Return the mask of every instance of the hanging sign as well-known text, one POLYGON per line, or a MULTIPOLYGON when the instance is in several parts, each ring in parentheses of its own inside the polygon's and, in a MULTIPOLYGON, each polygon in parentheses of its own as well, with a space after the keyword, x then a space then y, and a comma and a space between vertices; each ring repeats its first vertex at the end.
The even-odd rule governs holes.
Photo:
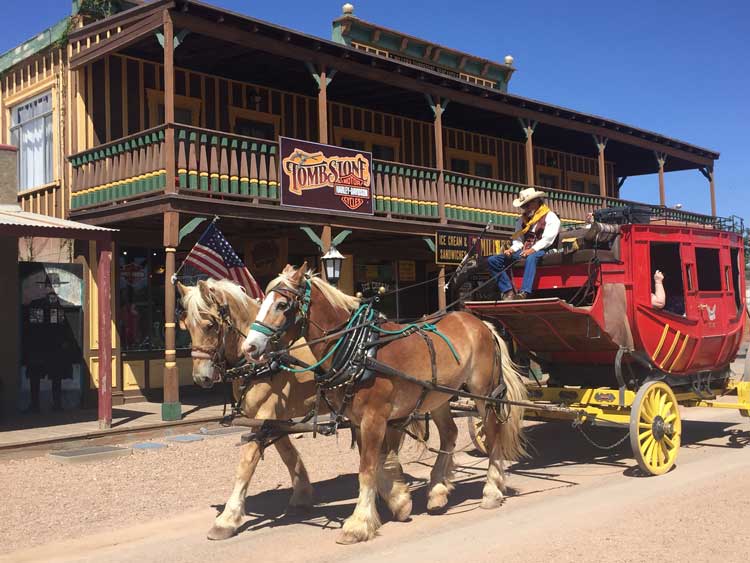
POLYGON ((480 241, 478 235, 474 234, 443 231, 436 232, 435 259, 436 264, 443 265, 459 265, 469 249, 475 246, 480 242, 479 249, 480 256, 490 256, 501 253, 502 248, 502 241, 498 238, 489 238, 486 234, 480 241))
POLYGON ((371 153, 283 137, 280 137, 279 173, 282 205, 330 211, 348 212, 373 215, 372 174, 372 157, 371 153))

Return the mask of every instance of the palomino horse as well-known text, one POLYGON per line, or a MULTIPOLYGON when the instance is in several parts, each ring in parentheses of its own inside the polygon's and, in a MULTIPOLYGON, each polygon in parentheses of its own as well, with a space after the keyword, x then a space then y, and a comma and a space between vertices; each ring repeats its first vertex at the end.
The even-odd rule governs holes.
MULTIPOLYGON (((182 298, 184 314, 179 325, 190 332, 192 344, 193 376, 195 383, 208 389, 220 378, 215 363, 223 361, 229 366, 239 363, 242 357, 240 350, 242 339, 255 319, 260 306, 258 301, 249 297, 241 287, 229 281, 209 280, 198 282, 197 286, 186 286, 178 282, 177 286, 182 298), (224 316, 219 308, 226 306, 224 316)), ((304 416, 310 412, 315 402, 315 384, 311 372, 295 374, 280 372, 270 378, 254 381, 246 393, 241 397, 238 380, 233 383, 235 400, 242 400, 241 411, 248 418, 284 420, 304 416)), ((237 469, 234 488, 224 510, 216 519, 208 534, 208 539, 226 539, 234 535, 243 518, 246 492, 262 453, 261 447, 255 441, 242 445, 240 462, 237 469)), ((291 509, 308 509, 313 505, 313 490, 306 470, 298 452, 285 435, 274 443, 291 476, 293 491, 289 504, 291 509)), ((399 468, 397 453, 401 437, 399 432, 390 429, 383 452, 390 466, 399 468)), ((293 352, 295 357, 309 364, 315 361, 309 348, 304 345, 293 352)), ((318 408, 319 415, 328 412, 326 405, 321 403, 318 408)), ((389 491, 382 489, 381 493, 389 503, 389 491)))
MULTIPOLYGON (((241 362, 240 344, 259 311, 259 302, 248 296, 241 287, 227 280, 218 281, 210 279, 198 282, 197 286, 187 286, 177 283, 185 313, 180 325, 191 334, 194 382, 202 387, 210 388, 218 378, 215 365, 219 353, 230 367, 241 362), (220 312, 221 305, 229 309, 225 319, 220 312), (227 317, 237 330, 233 330, 226 322, 227 317)), ((233 381, 234 400, 242 400, 241 410, 249 418, 268 419, 286 419, 303 416, 311 410, 315 395, 315 384, 311 372, 295 375, 284 372, 270 378, 254 382, 244 397, 240 397, 239 381, 233 381)), ((216 519, 208 535, 209 539, 225 539, 234 535, 244 515, 246 491, 262 453, 259 443, 250 442, 242 446, 240 463, 237 469, 234 488, 224 510, 216 519)), ((312 488, 304 465, 297 450, 287 435, 274 443, 291 476, 293 491, 288 507, 295 509, 312 508, 312 488)), ((315 362, 308 347, 295 350, 295 357, 309 363, 315 362)))
MULTIPOLYGON (((375 503, 377 491, 386 488, 392 491, 389 505, 399 520, 407 519, 411 507, 409 492, 401 478, 400 467, 389 467, 388 459, 379 455, 389 421, 407 418, 415 409, 430 412, 439 432, 441 451, 432 470, 428 498, 428 509, 435 510, 445 506, 451 489, 450 476, 457 433, 450 411, 448 394, 433 392, 423 395, 421 386, 396 376, 376 373, 374 377, 353 389, 351 399, 346 402, 344 389, 328 391, 334 409, 345 405, 345 414, 360 430, 359 496, 355 511, 344 523, 338 543, 354 543, 371 539, 381 525, 375 503)), ((504 342, 489 326, 467 312, 451 312, 434 322, 438 331, 410 332, 402 338, 391 340, 377 349, 377 360, 410 376, 428 382, 434 374, 439 384, 455 389, 465 386, 474 394, 487 396, 496 388, 502 377, 507 387, 507 400, 518 401, 526 398, 525 388, 511 360, 504 342)), ((302 335, 311 343, 312 354, 326 367, 335 340, 325 337, 345 325, 360 306, 360 300, 349 296, 307 272, 305 263, 299 270, 288 265, 277 279, 269 285, 270 289, 241 349, 251 361, 262 360, 274 342, 285 346, 302 335)), ((488 509, 500 506, 505 488, 503 462, 523 455, 522 408, 513 405, 500 414, 480 400, 477 405, 484 420, 489 454, 489 466, 481 506, 488 509)), ((385 322, 380 329, 387 331, 398 331, 404 326, 385 322)))

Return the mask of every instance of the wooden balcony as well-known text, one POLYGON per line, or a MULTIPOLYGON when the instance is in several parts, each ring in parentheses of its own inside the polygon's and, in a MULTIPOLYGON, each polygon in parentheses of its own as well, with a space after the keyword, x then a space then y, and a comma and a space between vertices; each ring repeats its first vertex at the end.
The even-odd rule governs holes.
MULTIPOLYGON (((176 172, 175 187, 177 191, 214 199, 246 201, 250 205, 279 205, 278 142, 229 134, 224 132, 177 124, 167 124, 132 135, 69 157, 73 170, 72 207, 74 211, 105 206, 150 196, 165 191, 167 182, 164 143, 167 129, 174 130, 176 172)), ((373 160, 373 192, 376 216, 439 223, 441 214, 439 208, 440 172, 436 169, 393 162, 373 160)), ((451 224, 478 226, 489 222, 512 229, 518 216, 518 211, 511 202, 526 185, 446 171, 443 175, 445 219, 451 224)), ((550 203, 567 226, 583 223, 588 213, 599 208, 633 202, 598 195, 543 188, 547 193, 550 203)), ((668 222, 710 226, 717 222, 714 217, 652 205, 653 214, 668 222)))

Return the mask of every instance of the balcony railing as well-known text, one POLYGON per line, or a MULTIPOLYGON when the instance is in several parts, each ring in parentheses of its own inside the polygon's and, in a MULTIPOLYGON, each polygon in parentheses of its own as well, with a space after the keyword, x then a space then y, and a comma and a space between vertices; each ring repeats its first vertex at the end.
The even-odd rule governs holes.
MULTIPOLYGON (((144 197, 165 190, 167 181, 164 148, 165 135, 168 128, 173 129, 175 138, 176 188, 182 192, 209 198, 244 200, 251 204, 279 205, 278 143, 180 124, 168 124, 126 137, 69 157, 73 170, 72 208, 76 210, 144 197)), ((393 162, 373 160, 373 192, 376 216, 434 222, 439 221, 439 170, 393 162)), ((443 175, 445 217, 449 223, 479 225, 492 221, 496 225, 513 227, 519 214, 511 202, 525 185, 445 171, 443 175)), ((544 188, 551 206, 568 226, 585 222, 588 213, 602 207, 632 203, 625 200, 553 189, 544 188)), ((669 223, 716 226, 717 219, 710 216, 652 205, 652 215, 669 223)))
POLYGON ((71 209, 103 205, 112 202, 132 199, 163 190, 166 185, 166 173, 163 149, 166 126, 160 126, 100 146, 94 149, 73 155, 69 159, 73 168, 71 209))

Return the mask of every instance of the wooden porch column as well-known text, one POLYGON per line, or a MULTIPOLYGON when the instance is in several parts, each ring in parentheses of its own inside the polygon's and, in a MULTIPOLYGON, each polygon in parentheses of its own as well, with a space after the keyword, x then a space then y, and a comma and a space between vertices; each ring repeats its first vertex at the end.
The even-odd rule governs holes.
POLYGON ((111 371, 112 359, 111 310, 111 271, 112 251, 111 240, 97 240, 96 246, 97 252, 98 339, 99 388, 98 397, 98 417, 100 429, 107 429, 111 427, 112 419, 112 375, 111 371))
POLYGON ((164 97, 165 121, 168 125, 165 132, 163 157, 165 161, 166 179, 165 192, 170 193, 176 192, 176 168, 174 128, 170 125, 174 122, 174 97, 175 93, 174 76, 174 29, 170 10, 164 10, 163 14, 164 42, 164 97))
POLYGON ((533 134, 538 122, 527 119, 518 118, 522 127, 526 138, 525 147, 527 179, 527 185, 533 186, 535 181, 534 174, 534 163, 533 138, 533 134))
POLYGON ((607 138, 598 135, 594 135, 594 140, 597 147, 598 153, 599 180, 600 194, 602 198, 607 198, 606 177, 606 171, 604 153, 608 140, 607 138))
POLYGON ((714 177, 715 179, 713 167, 704 167, 699 169, 701 173, 709 182, 710 197, 711 207, 711 215, 715 217, 717 216, 716 203, 715 190, 714 177))
POLYGON ((164 393, 162 408, 162 420, 169 421, 180 420, 182 416, 179 395, 179 382, 176 361, 175 339, 176 335, 175 314, 175 288, 172 282, 172 277, 175 273, 175 254, 179 238, 179 213, 174 211, 165 211, 163 219, 163 241, 165 249, 165 325, 165 359, 163 379, 164 393))
POLYGON ((664 179, 664 168, 667 157, 667 155, 663 153, 655 152, 656 159, 657 159, 659 179, 659 184, 660 206, 666 206, 665 188, 664 179))
MULTIPOLYGON (((324 225, 322 230, 321 237, 321 256, 327 252, 330 248, 332 243, 332 230, 330 225, 324 225)), ((321 272, 321 276, 325 281, 329 281, 327 279, 325 268, 321 260, 320 267, 321 272)), ((320 259, 320 255, 318 258, 320 259)))
MULTIPOLYGON (((431 96, 427 95, 427 100, 433 112, 434 118, 434 136, 436 160, 436 169, 438 173, 437 180, 437 199, 440 223, 444 224, 447 223, 445 208, 444 156, 442 124, 442 116, 449 101, 441 99, 435 102, 431 96)), ((438 304, 440 310, 445 309, 446 305, 445 280, 445 267, 441 266, 439 271, 437 287, 438 295, 438 304)))
POLYGON ((327 88, 328 82, 326 68, 323 66, 319 75, 319 79, 318 84, 319 88, 318 97, 318 115, 319 137, 319 142, 323 144, 328 144, 328 128, 327 105, 327 88))
POLYGON ((336 69, 327 69, 323 64, 318 71, 316 66, 309 62, 305 65, 318 86, 318 114, 319 136, 318 141, 323 144, 328 144, 328 125, 327 102, 327 87, 331 82, 336 73, 336 69))

